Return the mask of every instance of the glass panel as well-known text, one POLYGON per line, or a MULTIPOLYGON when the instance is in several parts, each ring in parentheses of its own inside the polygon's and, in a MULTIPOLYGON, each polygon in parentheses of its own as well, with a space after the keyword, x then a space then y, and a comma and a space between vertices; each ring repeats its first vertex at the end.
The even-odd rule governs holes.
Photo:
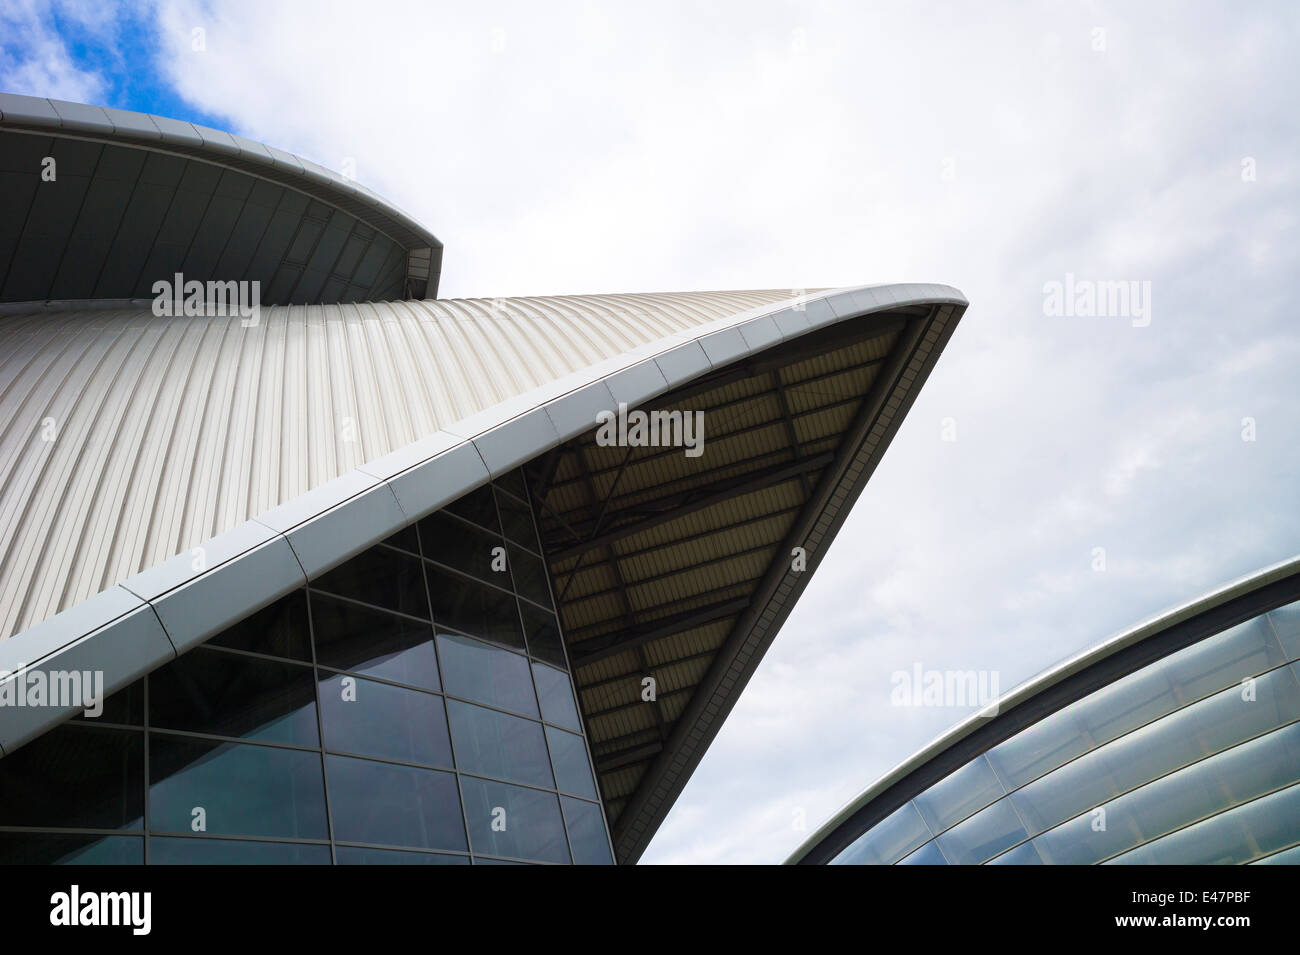
POLYGON ((344 865, 470 865, 469 857, 438 853, 340 846, 335 849, 337 864, 344 865))
POLYGON ((528 496, 522 469, 516 469, 506 473, 495 479, 495 484, 500 488, 522 500, 527 500, 528 496))
POLYGON ((143 764, 143 731, 105 729, 76 723, 64 723, 0 760, 0 820, 4 825, 61 828, 139 829, 142 825, 144 787, 143 764))
POLYGON ((143 865, 143 836, 108 836, 0 832, 0 865, 143 865))
POLYGON ((466 845, 455 774, 332 755, 326 757, 335 838, 341 841, 435 849, 465 850, 466 845))
POLYGON ((500 649, 470 638, 452 634, 438 634, 438 647, 448 693, 534 717, 539 714, 526 659, 520 655, 500 649))
POLYGON ((527 638, 528 650, 533 656, 567 669, 567 664, 557 622, 554 615, 540 609, 525 601, 521 601, 520 606, 527 638))
POLYGON ((401 688, 360 678, 322 675, 320 696, 326 747, 332 750, 446 767, 452 767, 451 749, 442 699, 429 693, 401 688))
POLYGON ((567 674, 551 667, 539 664, 533 664, 533 670, 542 717, 546 721, 580 732, 582 727, 567 674))
POLYGON ((1253 682, 1254 698, 1243 701, 1244 690, 1236 686, 1182 709, 1083 756, 1026 786, 1010 798, 1034 834, 1053 826, 1126 791, 1291 720, 1300 719, 1300 689, 1284 669, 1267 673, 1253 682))
POLYGON ((311 603, 318 664, 432 689, 440 689, 436 652, 433 643, 433 631, 430 625, 336 600, 319 594, 312 594, 311 603))
POLYGON ((404 550, 416 555, 420 554, 419 539, 414 525, 409 525, 383 541, 384 544, 404 550))
POLYGON ((581 736, 548 726, 545 731, 555 775, 556 789, 594 800, 598 798, 587 757, 585 742, 581 736))
POLYGON ((77 722, 106 723, 119 723, 139 726, 143 726, 143 695, 144 680, 140 679, 107 697, 103 702, 102 713, 96 717, 87 717, 80 713, 72 719, 77 722))
POLYGON ((316 752, 283 749, 255 744, 213 742, 150 733, 149 825, 153 831, 190 832, 201 817, 208 833, 324 839, 327 833, 320 755, 316 752))
POLYGON ((1267 617, 1278 640, 1288 659, 1300 658, 1300 602, 1296 602, 1269 612, 1267 617))
POLYGON ((1160 864, 1164 865, 1241 864, 1293 844, 1300 839, 1300 786, 1293 786, 1183 829, 1110 860, 1113 864, 1160 864))
POLYGON ((305 591, 299 590, 268 606, 210 639, 209 644, 261 653, 273 656, 310 662, 311 658, 307 623, 305 591))
POLYGON ((151 865, 300 865, 308 864, 330 865, 330 847, 322 845, 177 837, 151 837, 149 848, 151 865))
POLYGON ((1260 865, 1300 865, 1300 846, 1296 846, 1257 860, 1249 864, 1260 865))
POLYGON ((613 860, 599 805, 562 795, 561 802, 574 863, 580 865, 613 865, 613 860))
POLYGON ((421 561, 409 555, 384 548, 371 548, 310 583, 314 589, 357 600, 380 607, 427 619, 429 610, 422 574, 421 561))
POLYGON ((149 717, 151 727, 308 746, 319 746, 312 669, 299 664, 273 661, 199 646, 149 675, 149 717))
POLYGON ((565 863, 570 861, 557 796, 549 793, 466 776, 461 778, 465 801, 466 820, 474 852, 514 858, 565 863))
POLYGON ((1004 795, 1004 791, 986 760, 981 756, 951 774, 915 797, 914 802, 932 831, 938 832, 953 825, 1004 795))
POLYGON ((1033 842, 1024 842, 992 859, 986 864, 993 865, 1043 865, 1044 863, 1033 842))
POLYGON ((501 524, 506 536, 516 543, 521 544, 535 552, 539 549, 534 530, 531 510, 527 504, 506 494, 498 494, 497 496, 501 519, 501 524))
POLYGON ((1096 692, 1027 729, 989 751, 987 758, 1009 788, 1019 787, 1092 748, 1109 741, 1184 704, 1230 686, 1283 661, 1260 618, 1255 618, 1168 656, 1096 692))
POLYGON ((424 553, 427 558, 477 577, 504 588, 510 588, 504 540, 500 536, 489 533, 446 513, 437 512, 420 522, 420 534, 425 547, 424 553))
POLYGON ((1161 836, 1188 823, 1300 780, 1300 724, 1293 724, 1258 739, 1236 746, 1107 803, 1103 811, 1090 811, 1041 835, 1036 841, 1044 858, 1055 864, 1091 864, 1161 836))
POLYGON ((490 486, 485 485, 444 507, 447 511, 471 521, 494 532, 499 533, 496 511, 490 486))
POLYGON ((892 864, 930 839, 931 835, 915 806, 909 801, 866 831, 832 860, 831 865, 885 865, 892 864))
POLYGON ((430 591, 433 602, 435 620, 439 628, 447 627, 522 650, 525 646, 514 596, 509 592, 490 587, 466 577, 442 570, 432 565, 427 565, 430 591))
POLYGON ((944 855, 953 865, 968 865, 981 863, 1026 838, 1026 833, 1010 804, 1005 799, 991 805, 939 836, 936 840, 944 855))
POLYGON ((898 862, 899 865, 948 865, 947 861, 935 842, 931 841, 911 853, 898 862))
POLYGON ((511 543, 509 547, 509 559, 517 592, 522 596, 536 603, 548 608, 552 607, 550 596, 547 570, 541 559, 511 543))
POLYGON ((448 703, 448 713, 456 749, 457 769, 545 787, 554 786, 541 724, 451 699, 448 703))

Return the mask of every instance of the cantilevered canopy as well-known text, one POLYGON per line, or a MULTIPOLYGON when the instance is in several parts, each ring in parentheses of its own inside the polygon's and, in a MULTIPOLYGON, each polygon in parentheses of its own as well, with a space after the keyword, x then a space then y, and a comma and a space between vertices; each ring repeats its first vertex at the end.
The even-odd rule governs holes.
POLYGON ((364 187, 312 162, 232 134, 164 117, 0 92, 0 302, 150 297, 154 283, 181 273, 187 281, 259 281, 262 304, 333 303, 435 297, 443 246, 431 233, 364 187))
MULTIPOLYGON (((377 303, 266 309, 253 328, 234 318, 158 318, 147 307, 12 306, 0 313, 0 627, 0 668, 102 669, 110 693, 488 480, 523 465, 530 483, 620 862, 638 858, 780 627, 878 461, 967 304, 959 292, 943 285, 893 285, 806 294, 768 291, 377 303), (704 411, 704 449, 606 447, 593 437, 599 414, 621 407, 704 411), (645 675, 658 681, 655 701, 640 699, 645 675)), ((48 706, 0 712, 0 750, 11 751, 73 713, 48 706)))

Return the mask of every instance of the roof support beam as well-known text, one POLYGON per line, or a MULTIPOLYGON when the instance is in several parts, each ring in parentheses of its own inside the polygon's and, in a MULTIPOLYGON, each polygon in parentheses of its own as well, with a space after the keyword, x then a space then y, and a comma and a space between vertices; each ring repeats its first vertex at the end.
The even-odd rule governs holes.
POLYGON ((593 638, 570 647, 570 664, 576 669, 664 637, 687 631, 704 624, 736 615, 750 605, 747 597, 741 597, 718 602, 655 620, 649 624, 593 638))
POLYGON ((585 542, 551 552, 550 559, 555 562, 574 557, 589 549, 607 544, 658 526, 711 506, 721 501, 783 483, 802 474, 822 469, 832 462, 834 454, 827 452, 812 457, 723 480, 666 497, 637 504, 636 509, 650 516, 616 527, 585 542))

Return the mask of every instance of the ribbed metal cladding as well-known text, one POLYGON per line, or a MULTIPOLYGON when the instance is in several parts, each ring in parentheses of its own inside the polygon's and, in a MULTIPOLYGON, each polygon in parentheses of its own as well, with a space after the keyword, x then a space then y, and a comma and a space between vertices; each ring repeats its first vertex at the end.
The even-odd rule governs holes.
POLYGON ((239 318, 156 318, 145 302, 116 307, 8 306, 0 315, 0 638, 8 637, 127 578, 347 471, 514 396, 668 335, 790 297, 789 290, 422 301, 264 308, 257 326, 244 328, 239 318))

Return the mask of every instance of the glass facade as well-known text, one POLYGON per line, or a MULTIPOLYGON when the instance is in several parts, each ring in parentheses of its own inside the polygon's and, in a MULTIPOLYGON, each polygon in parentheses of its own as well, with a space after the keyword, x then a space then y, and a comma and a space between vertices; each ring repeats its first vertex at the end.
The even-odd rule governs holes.
POLYGON ((535 529, 522 477, 515 472, 394 535, 114 695, 97 719, 79 715, 0 761, 0 863, 223 864, 459 864, 508 862, 612 864, 612 851, 535 529))
POLYGON ((891 813, 838 854, 831 864, 1292 864, 1300 862, 1300 661, 1300 602, 1263 614, 1171 654, 1059 710, 971 760, 891 813))

